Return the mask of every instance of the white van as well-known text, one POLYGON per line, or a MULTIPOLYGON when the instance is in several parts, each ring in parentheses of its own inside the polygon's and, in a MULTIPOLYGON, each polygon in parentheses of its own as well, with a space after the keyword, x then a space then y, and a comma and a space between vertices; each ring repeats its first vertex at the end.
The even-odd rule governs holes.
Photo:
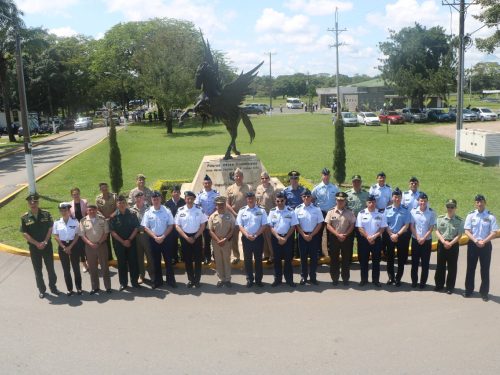
POLYGON ((296 109, 300 109, 301 107, 301 103, 300 99, 296 98, 287 98, 287 105, 286 103, 287 108, 296 109))

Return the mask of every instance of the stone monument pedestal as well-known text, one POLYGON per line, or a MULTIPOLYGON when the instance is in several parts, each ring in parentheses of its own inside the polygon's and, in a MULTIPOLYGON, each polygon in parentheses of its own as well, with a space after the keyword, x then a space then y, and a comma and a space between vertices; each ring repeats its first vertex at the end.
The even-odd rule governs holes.
MULTIPOLYGON (((261 184, 260 179, 261 173, 266 170, 256 154, 243 154, 228 160, 223 160, 224 155, 213 155, 204 157, 196 174, 192 183, 186 183, 182 184, 181 191, 182 195, 186 191, 190 190, 197 194, 200 190, 204 189, 203 184, 203 180, 206 174, 212 179, 213 184, 212 188, 219 191, 220 195, 225 195, 226 188, 234 183, 234 172, 238 167, 243 171, 244 177, 243 181, 251 186, 254 191, 261 184)), ((284 189, 283 184, 276 178, 271 178, 271 184, 278 189, 284 189)))

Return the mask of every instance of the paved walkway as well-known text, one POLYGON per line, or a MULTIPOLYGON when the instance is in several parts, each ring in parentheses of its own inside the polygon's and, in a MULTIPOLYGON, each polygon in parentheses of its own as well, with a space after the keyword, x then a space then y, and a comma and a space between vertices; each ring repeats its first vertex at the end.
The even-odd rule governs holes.
MULTIPOLYGON (((44 301, 38 298, 30 258, 0 252, 0 345, 2 374, 58 374, 129 373, 212 374, 231 373, 316 374, 327 373, 360 374, 470 373, 497 374, 500 364, 497 351, 500 314, 500 238, 494 242, 490 302, 484 303, 477 294, 471 300, 462 298, 466 261, 466 248, 462 245, 459 260, 457 289, 454 295, 432 292, 432 285, 421 291, 410 288, 410 266, 406 267, 403 287, 388 286, 359 288, 359 265, 354 263, 350 287, 332 287, 327 266, 319 267, 319 286, 307 285, 292 289, 287 285, 271 288, 272 270, 265 270, 264 288, 246 289, 243 271, 233 270, 233 289, 216 288, 216 277, 212 270, 203 270, 201 289, 188 289, 184 287, 188 277, 180 270, 175 271, 180 288, 153 290, 148 287, 119 293, 116 269, 112 269, 113 293, 89 297, 90 282, 88 274, 83 274, 85 295, 70 297, 49 295, 44 301)), ((64 291, 61 263, 55 262, 59 288, 64 291)), ((436 255, 432 253, 429 283, 433 283, 436 255)), ((299 279, 299 268, 294 267, 295 282, 299 279)))

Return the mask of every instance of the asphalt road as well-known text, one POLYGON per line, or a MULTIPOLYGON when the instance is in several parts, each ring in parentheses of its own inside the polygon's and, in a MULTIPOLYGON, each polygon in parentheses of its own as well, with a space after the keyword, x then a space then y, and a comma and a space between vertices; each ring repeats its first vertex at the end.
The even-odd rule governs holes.
MULTIPOLYGON (((72 156, 95 144, 106 136, 106 128, 95 128, 91 130, 81 131, 56 139, 33 148, 33 153, 36 179, 72 156)), ((4 157, 0 159, 0 200, 6 197, 27 183, 27 176, 24 149, 23 151, 4 157)))
MULTIPOLYGON (((46 299, 39 300, 30 259, 0 252, 0 367, 5 374, 95 374, 161 373, 176 374, 268 374, 323 374, 330 373, 353 374, 472 374, 497 374, 499 370, 500 291, 500 238, 494 241, 493 262, 491 268, 491 301, 484 303, 477 292, 472 299, 462 298, 466 264, 466 248, 462 245, 459 260, 457 288, 454 295, 433 292, 430 285, 423 291, 410 288, 410 265, 406 267, 402 288, 384 285, 379 289, 370 285, 363 288, 356 286, 360 279, 358 263, 353 265, 350 287, 333 287, 330 282, 328 265, 319 267, 319 286, 307 285, 293 289, 286 284, 271 289, 272 273, 265 269, 264 288, 245 288, 243 271, 233 271, 235 287, 218 289, 213 271, 203 271, 201 289, 187 289, 183 286, 188 277, 179 270, 177 275, 178 289, 116 291, 118 284, 116 269, 112 269, 113 293, 89 297, 90 282, 88 274, 84 274, 84 296, 49 295, 46 299)), ((59 288, 64 291, 61 263, 55 262, 59 288)), ((436 256, 433 252, 429 282, 433 284, 436 256)), ((299 269, 294 267, 295 282, 299 279, 299 269)), ((476 290, 479 286, 479 276, 477 271, 476 290)))

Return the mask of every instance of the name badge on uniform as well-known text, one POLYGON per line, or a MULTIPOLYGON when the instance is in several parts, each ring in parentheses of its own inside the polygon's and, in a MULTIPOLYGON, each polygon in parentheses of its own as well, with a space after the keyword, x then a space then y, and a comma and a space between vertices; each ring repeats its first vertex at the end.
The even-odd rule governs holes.
POLYGON ((41 221, 44 222, 48 221, 48 218, 42 218, 41 221))
POLYGON ((29 222, 27 222, 26 225, 31 225, 35 222, 31 221, 29 222))
POLYGON ((195 216, 199 216, 199 214, 200 213, 196 212, 195 216))
POLYGON ((178 216, 183 217, 187 216, 186 215, 185 213, 182 213, 178 216))
POLYGON ((263 214, 259 211, 255 213, 256 216, 260 216, 263 214))

